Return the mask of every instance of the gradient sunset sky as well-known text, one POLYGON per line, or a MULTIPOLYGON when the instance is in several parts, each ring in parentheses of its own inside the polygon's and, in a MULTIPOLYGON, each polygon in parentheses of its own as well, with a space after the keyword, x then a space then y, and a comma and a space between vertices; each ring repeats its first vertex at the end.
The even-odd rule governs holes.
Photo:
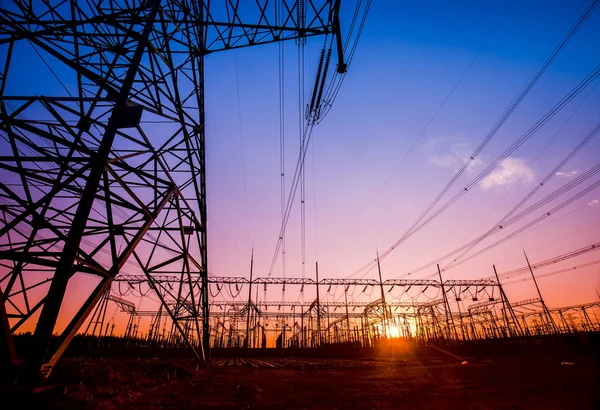
MULTIPOLYGON (((600 7, 595 8, 524 99, 430 213, 434 213, 458 193, 464 194, 419 231, 394 247, 487 136, 520 91, 540 68, 589 5, 590 1, 530 1, 518 0, 401 2, 373 0, 353 59, 329 114, 314 128, 305 160, 305 250, 303 258, 300 195, 296 195, 285 234, 285 265, 276 250, 282 219, 281 165, 284 161, 285 199, 289 194, 300 145, 299 126, 311 96, 324 38, 308 38, 304 47, 304 86, 299 80, 298 46, 293 40, 283 43, 284 65, 280 72, 278 43, 207 54, 205 92, 209 275, 248 278, 251 252, 254 247, 254 277, 315 277, 315 265, 318 261, 320 278, 378 278, 373 261, 379 251, 383 278, 437 278, 438 259, 497 226, 500 220, 543 181, 543 186, 518 209, 514 216, 600 164, 600 134, 595 136, 560 169, 552 170, 600 124, 600 89, 598 77, 488 174, 465 192, 465 188, 600 64, 600 7), (280 73, 284 79, 283 107, 284 135, 280 134, 280 73), (282 138, 285 145, 284 156, 279 155, 282 138)), ((538 297, 529 274, 505 275, 511 270, 526 266, 523 248, 533 264, 600 242, 600 187, 568 200, 600 180, 597 174, 477 244, 466 253, 439 260, 444 279, 472 279, 493 277, 495 265, 511 302, 538 297), (490 246, 540 218, 539 222, 496 246, 490 246)), ((547 306, 555 307, 591 302, 600 298, 600 252, 595 251, 535 270, 547 306), (585 265, 553 276, 549 273, 585 265)), ((63 90, 32 50, 14 57, 14 74, 6 88, 6 95, 52 95, 63 90)), ((82 274, 70 281, 63 312, 67 318, 99 280, 82 274)), ((298 300, 299 289, 289 286, 284 296, 280 287, 270 286, 266 300, 298 300)), ((347 33, 356 1, 342 0, 341 24, 343 37, 347 33)), ((135 296, 137 310, 156 309, 156 298, 135 296)), ((352 300, 370 300, 358 290, 352 300)), ((153 136, 159 140, 162 130, 156 125, 153 136)))
MULTIPOLYGON (((304 275, 314 277, 317 260, 321 278, 376 278, 377 270, 357 271, 398 241, 482 141, 527 80, 549 56, 589 3, 587 1, 505 1, 417 2, 373 1, 354 59, 330 114, 314 129, 306 160, 306 246, 304 275)), ((252 245, 254 245, 254 277, 268 276, 281 224, 278 44, 210 54, 206 59, 206 81, 209 273, 216 276, 248 276, 252 245)), ((463 197, 382 260, 383 279, 431 277, 436 265, 408 274, 489 230, 545 177, 600 121, 600 89, 596 80, 463 197)), ((483 151, 437 206, 457 193, 533 125, 600 63, 600 10, 595 10, 483 151)), ((524 266, 523 247, 533 264, 600 241, 600 189, 594 189, 519 235, 462 264, 442 272, 445 279, 490 277, 495 263, 500 273, 524 266)), ((550 307, 594 301, 600 288, 600 264, 539 279, 543 295, 550 307)), ((296 43, 285 43, 285 172, 287 197, 299 149, 298 66, 296 43)), ((596 136, 519 210, 527 207, 599 163, 600 135, 596 136)), ((298 193, 285 235, 286 264, 279 256, 271 277, 302 277, 300 206, 298 193)), ((471 253, 485 247, 539 217, 599 179, 595 176, 508 228, 480 243, 471 253)), ((313 38, 305 45, 305 100, 310 98, 323 38, 313 38)), ((506 280, 509 298, 515 300, 537 297, 533 283, 522 275, 506 280)), ((594 252, 536 271, 538 275, 600 259, 599 253, 594 252)), ((342 27, 346 30, 355 2, 343 0, 342 27)), ((439 263, 444 269, 451 259, 439 263)))

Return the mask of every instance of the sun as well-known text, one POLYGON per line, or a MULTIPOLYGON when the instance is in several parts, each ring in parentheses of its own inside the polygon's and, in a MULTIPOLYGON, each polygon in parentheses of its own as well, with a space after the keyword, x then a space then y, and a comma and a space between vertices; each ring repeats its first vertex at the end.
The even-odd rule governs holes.
POLYGON ((400 329, 396 326, 392 324, 390 324, 389 327, 389 337, 393 338, 397 338, 401 337, 400 329))

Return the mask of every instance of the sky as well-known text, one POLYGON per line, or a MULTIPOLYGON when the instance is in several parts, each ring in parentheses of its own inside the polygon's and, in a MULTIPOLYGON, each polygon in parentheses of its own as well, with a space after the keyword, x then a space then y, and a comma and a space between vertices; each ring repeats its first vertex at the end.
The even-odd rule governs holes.
MULTIPOLYGON (((372 3, 354 55, 338 95, 326 117, 313 127, 304 163, 304 188, 297 191, 284 236, 285 259, 276 251, 282 222, 282 169, 283 165, 283 199, 288 198, 300 147, 300 138, 306 103, 310 101, 324 38, 309 38, 301 50, 295 41, 211 53, 205 59, 206 144, 208 263, 210 276, 249 277, 252 251, 254 256, 253 277, 314 277, 317 262, 320 278, 378 278, 373 262, 379 252, 383 280, 397 278, 436 278, 438 262, 444 279, 472 279, 492 277, 495 265, 511 302, 537 297, 535 286, 527 275, 505 275, 511 270, 525 266, 524 249, 533 265, 600 241, 600 189, 594 188, 570 201, 572 196, 600 180, 597 174, 474 246, 455 263, 445 255, 491 230, 542 181, 543 185, 516 212, 522 211, 597 165, 600 151, 600 135, 596 135, 563 166, 553 170, 600 122, 600 88, 597 78, 487 174, 480 174, 600 64, 600 9, 595 8, 539 80, 433 209, 433 214, 457 193, 463 195, 407 240, 400 240, 494 128, 518 93, 551 54, 590 2, 586 1, 437 1, 403 2, 379 0, 372 3), (528 226, 532 226, 495 246, 490 245, 528 226), (306 215, 302 224, 301 197, 306 215)), ((599 254, 590 251, 581 256, 535 270, 544 299, 551 308, 599 300, 600 284, 599 254), (585 264, 591 265, 553 276, 548 273, 585 264)), ((16 80, 9 82, 6 94, 41 94, 40 89, 63 90, 32 51, 14 57, 16 80)), ((298 288, 272 286, 259 298, 269 300, 312 298, 311 290, 301 295, 298 288)), ((88 277, 71 281, 66 305, 74 307, 87 295, 80 289, 93 287, 96 283, 88 277)), ((340 18, 343 37, 348 31, 356 1, 343 0, 340 18)), ((156 299, 135 300, 138 309, 149 309, 156 299)), ((353 300, 370 299, 359 290, 352 295, 353 300)))
MULTIPOLYGON (((271 266, 281 224, 279 84, 278 45, 270 45, 212 54, 206 58, 206 80, 209 271, 214 276, 249 276, 251 250, 254 246, 254 277, 314 277, 316 261, 322 278, 376 278, 377 270, 357 271, 394 245, 438 194, 493 127, 524 84, 554 50, 588 2, 546 2, 498 1, 482 2, 406 2, 374 1, 342 88, 329 114, 314 129, 305 161, 305 254, 302 258, 300 201, 297 195, 285 235, 285 265, 280 254, 272 271, 271 266)), ((490 229, 526 195, 595 127, 600 119, 600 92, 595 81, 535 134, 436 219, 401 244, 382 261, 382 278, 422 278, 436 272, 435 265, 416 273, 406 274, 444 255, 490 229)), ((511 145, 600 63, 600 10, 594 11, 522 102, 438 205, 457 193, 511 145)), ((525 266, 524 248, 532 264, 597 242, 600 223, 599 190, 594 189, 514 238, 442 274, 449 279, 490 277, 494 263, 500 273, 525 266)), ((284 44, 285 110, 285 181, 287 198, 299 149, 298 100, 298 46, 291 41, 284 44)), ((595 287, 600 288, 600 268, 596 265, 585 269, 540 279, 540 287, 550 307, 596 301, 595 287)), ((598 135, 561 168, 521 209, 536 202, 596 164, 600 145, 598 135)), ((472 249, 471 254, 535 219, 597 180, 593 177, 581 185, 472 249)), ((309 100, 323 39, 314 38, 305 45, 305 98, 309 100)), ((509 298, 519 300, 538 296, 532 281, 506 286, 509 298)), ((560 267, 577 265, 599 258, 593 252, 563 263, 560 267)), ((343 30, 355 3, 346 0, 341 18, 343 30)), ((539 270, 539 275, 558 269, 553 267, 539 270)), ((442 270, 451 261, 441 261, 442 270)))

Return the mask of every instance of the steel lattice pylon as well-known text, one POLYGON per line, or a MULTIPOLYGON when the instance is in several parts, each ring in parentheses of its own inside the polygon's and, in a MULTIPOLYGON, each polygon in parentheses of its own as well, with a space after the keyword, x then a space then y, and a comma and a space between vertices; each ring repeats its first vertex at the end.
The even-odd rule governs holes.
MULTIPOLYGON (((118 273, 143 274, 178 328, 181 317, 193 318, 192 332, 184 335, 198 356, 208 356, 208 326, 206 196, 204 145, 204 56, 216 51, 324 34, 339 35, 338 13, 340 0, 220 2, 137 0, 72 1, 15 1, 0 8, 0 123, 0 283, 4 308, 3 322, 10 322, 10 331, 5 329, 3 340, 9 347, 12 333, 18 332, 27 321, 35 321, 34 344, 25 360, 28 376, 47 375, 118 273), (57 349, 50 344, 69 281, 82 274, 95 276, 98 282, 61 333, 57 349), (24 86, 21 79, 22 55, 38 62, 28 68, 31 73, 48 68, 57 85, 24 86), (153 279, 155 275, 171 275, 178 279, 168 298, 177 302, 168 304, 153 279)), ((340 55, 337 70, 345 69, 340 55)))

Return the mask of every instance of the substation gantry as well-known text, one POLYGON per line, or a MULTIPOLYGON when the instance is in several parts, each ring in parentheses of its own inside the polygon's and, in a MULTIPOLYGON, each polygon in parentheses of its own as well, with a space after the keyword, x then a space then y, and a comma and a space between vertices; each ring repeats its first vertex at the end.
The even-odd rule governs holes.
MULTIPOLYGON (((373 346, 383 339, 401 337, 420 342, 449 342, 521 335, 515 321, 496 323, 500 316, 492 315, 488 306, 499 304, 514 316, 511 305, 498 282, 488 279, 468 280, 398 279, 379 280, 371 279, 328 279, 263 277, 250 280, 243 277, 208 277, 211 288, 211 347, 261 347, 263 337, 268 334, 274 337, 281 337, 280 347, 317 347, 335 343, 352 343, 362 346, 373 346), (307 301, 272 301, 253 299, 253 295, 258 288, 266 290, 267 286, 300 286, 300 293, 308 297, 307 301), (224 288, 234 285, 238 298, 227 297, 224 288), (470 308, 481 304, 480 312, 470 308), (372 295, 377 299, 364 301, 372 295), (337 300, 330 299, 337 294, 337 300)), ((145 282, 143 277, 138 275, 120 275, 116 280, 139 286, 145 282)), ((173 278, 164 275, 155 277, 162 292, 166 292, 173 278)))
MULTIPOLYGON (((444 343, 590 332, 600 330, 600 302, 549 309, 539 297, 510 303, 500 282, 488 279, 470 280, 392 279, 383 281, 372 279, 342 279, 282 278, 272 277, 254 278, 209 276, 210 312, 210 343, 212 348, 254 348, 267 347, 310 348, 343 343, 364 347, 375 346, 391 338, 401 338, 418 343, 444 343), (267 300, 267 287, 282 291, 287 287, 300 287, 298 300, 267 300), (259 296, 259 290, 264 291, 264 297, 259 296)), ((181 346, 183 339, 167 328, 163 310, 138 312, 112 299, 112 295, 108 298, 129 315, 126 337, 125 343, 160 346, 181 346), (148 330, 141 327, 139 321, 143 317, 152 317, 148 330)), ((115 280, 119 285, 115 291, 124 296, 146 294, 151 290, 143 275, 119 275, 115 280), (126 284, 124 293, 120 284, 126 284)), ((157 275, 153 278, 164 298, 169 298, 169 289, 178 282, 175 276, 157 275)), ((97 327, 107 334, 111 321, 105 321, 106 303, 93 314, 100 319, 97 327)), ((184 303, 190 321, 192 311, 190 303, 184 303)), ((108 337, 103 343, 112 345, 115 341, 108 337)), ((184 324, 185 331, 189 331, 189 322, 184 324)))
POLYGON ((204 57, 215 52, 313 36, 333 36, 338 55, 337 72, 342 73, 347 69, 342 56, 339 18, 340 0, 221 1, 156 0, 24 1, 3 2, 0 8, 0 275, 3 332, 2 368, 29 379, 44 379, 113 282, 123 270, 140 275, 161 300, 162 308, 199 358, 209 357, 209 326, 205 144, 204 57), (68 316, 61 333, 53 337, 68 286, 79 287, 76 294, 84 299, 79 309, 68 316), (33 321, 33 341, 26 354, 16 357, 12 336, 33 321), (176 278, 176 286, 165 293, 158 289, 154 276, 163 274, 176 278), (77 283, 82 276, 96 278, 90 291, 77 283), (183 314, 194 321, 185 332, 179 320, 183 314))

